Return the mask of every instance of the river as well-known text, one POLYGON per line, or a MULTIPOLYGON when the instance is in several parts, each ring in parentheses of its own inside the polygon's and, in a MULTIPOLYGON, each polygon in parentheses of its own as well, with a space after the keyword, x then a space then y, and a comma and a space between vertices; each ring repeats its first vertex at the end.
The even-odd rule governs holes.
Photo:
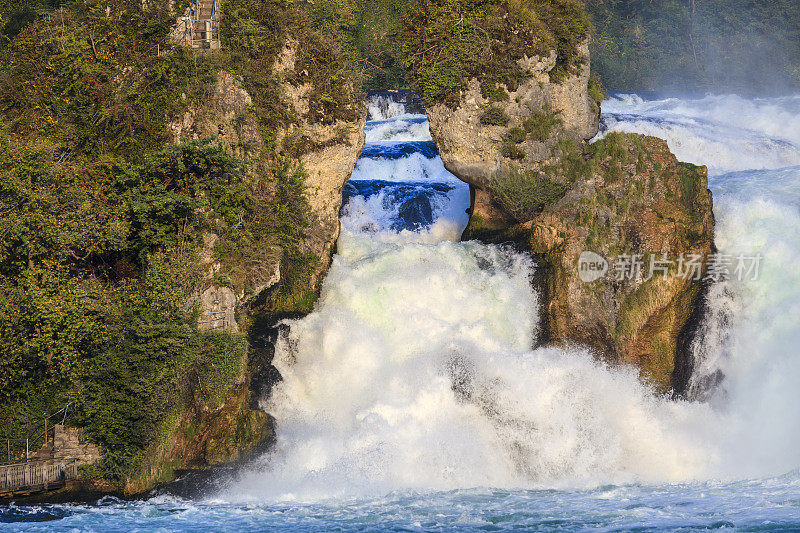
POLYGON ((665 138, 679 159, 708 166, 715 204, 716 242, 721 253, 762 257, 757 277, 719 283, 712 288, 700 334, 693 347, 696 368, 686 402, 658 396, 629 369, 603 366, 582 349, 534 348, 539 301, 528 280, 537 265, 511 248, 457 241, 467 221, 469 189, 443 168, 423 115, 408 115, 400 104, 372 98, 366 147, 346 188, 338 249, 313 313, 294 321, 277 344, 275 362, 284 379, 262 404, 279 422, 274 450, 232 479, 222 479, 211 495, 193 502, 163 495, 145 501, 125 502, 108 498, 96 504, 0 508, 0 529, 35 531, 258 531, 287 528, 298 530, 493 530, 511 528, 547 530, 688 530, 726 527, 762 531, 800 528, 800 242, 800 96, 751 100, 735 96, 678 98, 615 95, 603 102, 602 131, 633 131, 665 138))

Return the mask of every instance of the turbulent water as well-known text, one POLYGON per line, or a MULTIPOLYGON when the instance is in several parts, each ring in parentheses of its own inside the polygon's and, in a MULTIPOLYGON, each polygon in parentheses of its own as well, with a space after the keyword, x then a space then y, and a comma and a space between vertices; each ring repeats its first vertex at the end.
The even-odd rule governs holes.
POLYGON ((260 530, 273 528, 369 530, 622 529, 696 529, 733 527, 756 530, 800 529, 800 319, 800 97, 763 100, 721 97, 645 100, 635 96, 617 96, 604 102, 603 131, 635 131, 665 137, 680 159, 709 166, 715 203, 717 245, 722 253, 763 255, 757 280, 723 282, 712 287, 701 332, 693 348, 695 363, 690 402, 657 397, 630 369, 605 367, 580 349, 535 348, 538 299, 528 280, 537 265, 510 249, 457 240, 467 221, 469 190, 443 168, 423 115, 404 114, 403 106, 375 97, 370 108, 366 146, 346 189, 339 246, 313 314, 290 323, 289 331, 278 343, 275 362, 284 379, 262 405, 278 419, 278 441, 273 451, 234 479, 224 481, 212 497, 192 502, 162 496, 143 502, 104 501, 100 505, 10 508, 0 511, 0 524, 15 529, 114 530, 260 530))

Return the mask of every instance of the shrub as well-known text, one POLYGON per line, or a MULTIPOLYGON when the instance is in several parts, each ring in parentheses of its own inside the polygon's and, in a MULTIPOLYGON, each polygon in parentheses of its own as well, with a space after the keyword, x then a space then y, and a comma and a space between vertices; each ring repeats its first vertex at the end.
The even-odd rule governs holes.
POLYGON ((480 122, 482 125, 501 126, 505 126, 509 123, 509 118, 501 108, 494 106, 490 106, 484 110, 480 116, 480 122))
POLYGON ((515 160, 523 159, 526 153, 515 144, 510 142, 507 142, 502 145, 501 149, 501 153, 504 157, 515 160))
POLYGON ((588 34, 590 25, 582 3, 577 0, 413 0, 406 5, 403 15, 400 35, 403 48, 404 63, 409 72, 410 80, 428 105, 440 103, 453 106, 459 102, 460 94, 470 79, 478 78, 483 96, 491 101, 502 98, 501 83, 513 92, 521 82, 529 79, 530 74, 517 64, 517 60, 535 55, 545 56, 552 50, 556 50, 556 65, 550 74, 555 81, 574 71, 583 60, 577 48, 588 34))
POLYGON ((525 131, 531 134, 532 138, 537 141, 542 142, 546 141, 549 137, 554 127, 562 124, 562 120, 552 113, 539 112, 524 121, 523 126, 525 131))
POLYGON ((565 185, 555 182, 543 175, 530 173, 524 174, 513 170, 501 176, 496 177, 492 185, 493 196, 498 200, 504 209, 516 219, 521 222, 529 220, 546 206, 555 202, 564 196, 567 189, 565 185))
POLYGON ((523 128, 517 127, 513 127, 506 132, 503 136, 503 141, 518 144, 524 142, 527 137, 527 132, 523 128))
POLYGON ((588 85, 588 90, 590 97, 594 100, 597 105, 601 104, 606 94, 605 90, 598 76, 594 73, 591 74, 588 85))

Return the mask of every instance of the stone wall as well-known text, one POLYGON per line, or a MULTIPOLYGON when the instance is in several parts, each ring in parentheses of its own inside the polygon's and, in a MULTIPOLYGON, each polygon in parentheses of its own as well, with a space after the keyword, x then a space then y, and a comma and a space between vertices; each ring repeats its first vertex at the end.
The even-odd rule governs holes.
POLYGON ((79 465, 88 465, 98 463, 102 458, 102 454, 98 446, 83 437, 82 432, 79 428, 73 428, 63 425, 58 424, 54 426, 53 455, 53 459, 77 459, 79 465))

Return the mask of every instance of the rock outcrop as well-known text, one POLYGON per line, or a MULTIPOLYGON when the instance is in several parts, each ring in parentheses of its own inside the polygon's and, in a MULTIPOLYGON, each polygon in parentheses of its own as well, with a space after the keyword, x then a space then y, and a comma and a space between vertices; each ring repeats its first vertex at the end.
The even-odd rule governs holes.
MULTIPOLYGON (((338 213, 342 203, 342 189, 349 178, 365 142, 364 126, 367 112, 363 108, 357 121, 338 120, 328 125, 307 119, 310 108, 308 96, 312 89, 310 85, 294 85, 285 81, 281 87, 285 105, 298 117, 297 122, 279 130, 273 145, 301 144, 303 148, 295 154, 307 174, 304 184, 306 199, 312 211, 313 223, 303 232, 301 251, 310 253, 319 258, 312 277, 310 290, 315 290, 326 272, 339 231, 338 213)), ((168 124, 168 135, 173 144, 193 140, 212 138, 232 154, 256 162, 264 157, 267 147, 260 131, 258 119, 252 110, 253 101, 240 80, 226 71, 220 71, 206 101, 191 106, 180 118, 168 124)), ((260 294, 277 284, 281 278, 281 248, 268 245, 259 261, 247 266, 247 271, 240 276, 245 282, 235 289, 237 303, 257 299, 260 294)), ((243 265, 222 265, 214 257, 213 249, 218 236, 209 234, 203 236, 206 243, 201 253, 200 263, 208 272, 207 283, 211 283, 216 275, 243 265)), ((295 46, 290 39, 274 65, 275 73, 285 80, 295 68, 295 46)), ((252 179, 259 180, 259 164, 252 164, 248 170, 252 179)), ((209 289, 225 290, 217 285, 202 288, 201 294, 209 289)), ((203 314, 219 311, 203 305, 203 314)), ((201 304, 209 299, 199 298, 201 304)))
POLYGON ((579 50, 588 57, 577 73, 555 80, 550 79, 556 56, 518 61, 531 76, 503 101, 490 101, 482 96, 478 80, 472 79, 453 110, 440 103, 428 109, 431 130, 447 169, 473 187, 472 217, 463 239, 517 243, 534 255, 539 265, 535 282, 543 300, 540 342, 584 345, 606 360, 633 364, 660 391, 681 387, 674 380, 686 373, 674 368, 680 359, 678 340, 699 300, 706 259, 713 249, 713 215, 705 168, 679 163, 662 140, 640 136, 613 134, 591 145, 586 142, 598 133, 599 105, 590 94, 588 50, 585 42, 579 50), (689 259, 700 266, 686 276, 689 259), (603 272, 580 272, 578 267, 597 268, 603 272))
MULTIPOLYGON (((632 363, 661 391, 680 387, 674 376, 684 375, 676 366, 681 333, 689 321, 701 290, 706 260, 713 251, 713 224, 711 192, 707 190, 706 168, 678 162, 663 140, 631 134, 614 134, 588 147, 585 165, 572 187, 558 201, 545 206, 528 221, 511 223, 502 228, 484 225, 480 214, 473 216, 465 237, 497 242, 512 240, 524 245, 538 259, 537 289, 546 297, 542 315, 545 342, 586 345, 608 361, 632 363)), ((476 205, 476 213, 487 213, 487 206, 476 205)))
POLYGON ((578 49, 587 59, 576 73, 567 75, 557 83, 551 80, 551 73, 556 65, 556 51, 546 57, 526 57, 518 61, 519 66, 530 76, 513 91, 508 91, 508 98, 500 101, 482 96, 480 83, 474 78, 467 83, 468 89, 462 93, 459 105, 453 109, 441 103, 427 109, 431 132, 436 141, 446 168, 474 187, 488 192, 496 177, 511 172, 523 172, 552 158, 552 150, 561 138, 581 141, 590 139, 598 133, 599 105, 588 93, 590 70, 587 40, 578 49))
MULTIPOLYGON (((246 253, 218 254, 221 237, 212 231, 203 233, 198 262, 202 278, 195 295, 189 297, 187 305, 198 304, 200 309, 199 328, 239 332, 239 326, 248 334, 249 346, 238 363, 240 371, 224 396, 210 399, 198 379, 187 409, 165 429, 171 436, 149 449, 149 459, 135 478, 129 481, 126 490, 133 493, 144 490, 157 481, 171 479, 174 468, 203 468, 243 459, 274 437, 274 421, 259 408, 259 400, 266 391, 265 387, 280 378, 271 363, 271 353, 264 352, 259 330, 264 327, 258 308, 269 295, 280 292, 282 281, 301 279, 300 288, 292 286, 284 292, 295 291, 303 296, 315 294, 328 267, 339 231, 338 213, 342 203, 342 191, 364 146, 366 111, 362 102, 354 120, 312 120, 312 84, 296 82, 303 77, 295 71, 296 44, 290 38, 272 66, 275 78, 280 80, 278 92, 291 120, 271 129, 266 128, 242 79, 224 71, 219 71, 204 101, 191 103, 184 114, 168 125, 167 132, 172 143, 209 139, 245 161, 247 177, 257 190, 264 191, 263 199, 281 209, 274 161, 288 161, 292 168, 303 167, 302 203, 309 211, 305 227, 292 227, 301 234, 291 250, 283 245, 262 244, 246 253), (306 278, 291 270, 298 267, 288 257, 293 253, 313 256, 312 271, 306 278)), ((298 312, 294 302, 279 301, 269 309, 276 314, 298 312)))
MULTIPOLYGON (((322 260, 314 271, 313 284, 318 285, 327 270, 340 229, 339 214, 343 198, 342 191, 354 168, 365 142, 366 109, 362 104, 356 121, 336 120, 329 123, 311 119, 312 106, 310 96, 314 88, 312 83, 295 84, 284 82, 282 86, 286 106, 293 110, 298 121, 279 132, 277 142, 303 146, 298 155, 301 162, 308 175, 305 182, 306 195, 317 222, 305 235, 304 248, 322 260)), ((276 60, 273 70, 284 79, 297 78, 297 43, 289 38, 276 60)))

